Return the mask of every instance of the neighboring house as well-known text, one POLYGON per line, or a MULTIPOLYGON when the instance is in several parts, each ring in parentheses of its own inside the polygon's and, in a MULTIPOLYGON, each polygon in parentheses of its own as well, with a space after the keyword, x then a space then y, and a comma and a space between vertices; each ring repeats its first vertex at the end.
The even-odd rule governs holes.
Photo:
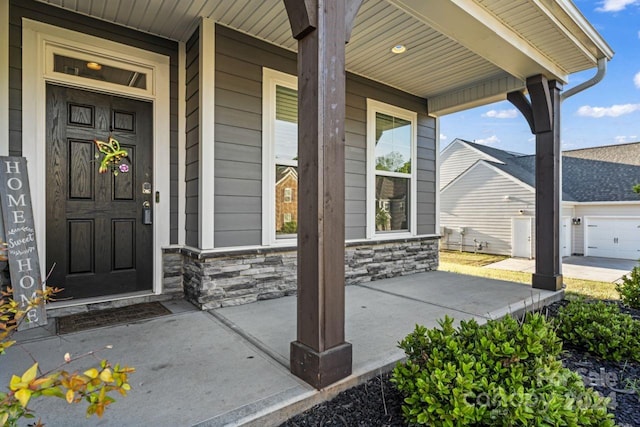
MULTIPOLYGON (((43 272, 56 265, 48 283, 64 288, 69 300, 56 303, 62 305, 160 298, 182 294, 204 309, 282 296, 296 292, 296 235, 278 232, 299 218, 294 206, 297 195, 298 40, 294 40, 283 0, 114 1, 0 0, 0 153, 28 158, 36 232, 43 272), (111 133, 131 155, 131 172, 118 175, 98 174, 93 139, 106 139, 111 133), (153 211, 152 224, 141 221, 145 205, 153 211)), ((525 90, 529 77, 566 83, 570 73, 596 68, 597 62, 610 59, 614 54, 571 2, 556 0, 542 2, 366 0, 358 12, 346 53, 345 188, 346 282, 353 283, 431 270, 438 264, 438 116, 503 99, 510 93, 525 90), (387 218, 378 225, 379 211, 387 218)))
MULTIPOLYGON (((535 252, 535 179, 534 170, 535 156, 508 152, 483 145, 456 139, 441 152, 441 221, 442 247, 531 258, 535 252)), ((640 195, 632 191, 632 186, 640 181, 640 142, 565 151, 562 158, 562 175, 563 195, 560 234, 562 256, 579 255, 631 259, 640 259, 640 195)))
POLYGON ((275 193, 276 201, 275 205, 276 231, 276 235, 295 234, 297 230, 298 214, 298 175, 295 167, 288 166, 284 166, 276 169, 276 189, 275 193))

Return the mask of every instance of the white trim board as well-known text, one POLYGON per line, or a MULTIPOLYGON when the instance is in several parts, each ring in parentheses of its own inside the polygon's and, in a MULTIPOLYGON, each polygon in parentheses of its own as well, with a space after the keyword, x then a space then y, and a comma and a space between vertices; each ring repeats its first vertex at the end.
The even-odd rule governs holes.
POLYGON ((441 159, 440 146, 440 120, 438 117, 429 115, 429 117, 433 118, 435 123, 435 159, 434 161, 436 166, 435 181, 435 224, 434 233, 440 233, 440 220, 441 198, 441 194, 439 190, 440 186, 440 163, 441 159))
POLYGON ((186 181, 185 181, 186 167, 186 102, 183 101, 186 99, 186 45, 183 41, 178 43, 179 50, 178 55, 178 151, 178 245, 184 245, 186 237, 186 181))
POLYGON ((215 24, 213 20, 206 18, 201 18, 199 30, 199 147, 199 172, 198 185, 199 217, 198 231, 199 247, 205 249, 215 248, 214 240, 215 196, 214 192, 215 184, 215 61, 215 24))
POLYGON ((22 35, 23 39, 22 111, 23 117, 29 117, 33 120, 23 120, 22 131, 22 155, 27 158, 32 195, 35 226, 41 265, 46 266, 46 113, 46 83, 53 82, 81 89, 120 95, 131 98, 146 100, 153 102, 153 189, 161 194, 154 208, 153 239, 153 292, 159 295, 162 291, 162 248, 170 244, 170 174, 162 172, 170 170, 170 80, 169 57, 162 55, 81 33, 23 18, 22 35), (46 53, 51 53, 57 47, 96 53, 113 61, 143 67, 149 70, 150 91, 132 90, 124 86, 120 88, 106 87, 93 79, 85 81, 62 73, 46 73, 46 53))
POLYGON ((611 205, 613 206, 620 205, 640 205, 640 200, 636 201, 605 201, 583 202, 572 202, 576 207, 583 206, 611 205))

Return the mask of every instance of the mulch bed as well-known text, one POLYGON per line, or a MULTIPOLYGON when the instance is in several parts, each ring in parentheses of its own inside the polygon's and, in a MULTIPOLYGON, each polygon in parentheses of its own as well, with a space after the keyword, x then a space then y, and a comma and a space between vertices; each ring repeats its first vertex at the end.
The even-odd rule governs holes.
MULTIPOLYGON (((284 423, 279 427, 327 426, 359 426, 405 426, 401 408, 403 400, 402 396, 389 381, 390 374, 383 374, 357 387, 342 392, 332 400, 318 405, 284 423)), ((602 394, 613 398, 610 410, 615 416, 616 423, 622 427, 640 426, 640 363, 632 362, 617 362, 605 361, 581 350, 564 345, 563 365, 591 379, 592 387, 602 394), (629 384, 635 384, 636 390, 629 384)), ((555 316, 559 307, 568 302, 562 301, 548 306, 548 316, 555 316)), ((640 319, 640 310, 630 310, 625 308, 624 311, 640 319)))
POLYGON ((156 317, 172 313, 171 311, 158 302, 149 302, 123 307, 92 311, 65 316, 57 318, 57 330, 58 334, 64 334, 86 330, 101 327, 108 326, 156 317))

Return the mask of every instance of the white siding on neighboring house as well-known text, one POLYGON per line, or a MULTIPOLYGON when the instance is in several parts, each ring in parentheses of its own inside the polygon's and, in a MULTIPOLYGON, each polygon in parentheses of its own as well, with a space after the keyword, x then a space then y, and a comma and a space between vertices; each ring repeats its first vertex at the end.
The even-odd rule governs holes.
POLYGON ((471 148, 455 140, 449 146, 445 148, 441 154, 440 161, 440 190, 461 174, 479 160, 485 159, 489 160, 491 158, 478 150, 471 148))
POLYGON ((584 255, 585 217, 640 217, 640 203, 633 203, 625 204, 613 202, 614 203, 590 204, 577 204, 575 207, 575 217, 581 218, 581 224, 578 226, 573 226, 574 236, 574 253, 584 255))
MULTIPOLYGON (((514 181, 484 162, 480 162, 441 192, 441 226, 447 229, 441 241, 442 248, 456 250, 460 249, 460 238, 459 227, 465 227, 463 251, 474 251, 474 240, 488 243, 488 247, 483 247, 482 252, 511 255, 511 226, 513 217, 533 216, 535 207, 535 195, 531 189, 514 181)), ((532 241, 536 240, 532 229, 532 241)))

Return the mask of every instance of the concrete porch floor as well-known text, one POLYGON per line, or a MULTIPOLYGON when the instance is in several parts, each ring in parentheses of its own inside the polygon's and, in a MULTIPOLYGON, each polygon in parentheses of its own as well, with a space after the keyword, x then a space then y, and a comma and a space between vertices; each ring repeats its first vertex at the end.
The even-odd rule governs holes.
MULTIPOLYGON (((104 419, 85 419, 83 405, 70 406, 58 399, 38 399, 31 405, 48 425, 105 425, 122 426, 152 425, 163 426, 188 425, 211 426, 246 425, 262 426, 277 425, 289 417, 393 367, 404 355, 395 345, 419 323, 432 328, 446 314, 458 320, 474 318, 481 322, 529 307, 548 304, 562 297, 563 293, 535 290, 526 285, 436 271, 346 287, 346 339, 353 344, 353 375, 321 391, 317 391, 290 374, 288 368, 289 343, 295 339, 296 323, 296 297, 289 297, 204 312, 197 311, 184 302, 165 303, 174 314, 149 320, 60 336, 33 338, 17 336, 19 344, 2 356, 0 378, 3 384, 8 384, 11 373, 23 373, 32 363, 31 354, 45 371, 61 364, 64 353, 80 354, 110 344, 115 348, 100 352, 100 357, 137 367, 131 379, 132 392, 107 409, 104 419)), ((79 361, 76 369, 83 370, 91 361, 79 361)))

